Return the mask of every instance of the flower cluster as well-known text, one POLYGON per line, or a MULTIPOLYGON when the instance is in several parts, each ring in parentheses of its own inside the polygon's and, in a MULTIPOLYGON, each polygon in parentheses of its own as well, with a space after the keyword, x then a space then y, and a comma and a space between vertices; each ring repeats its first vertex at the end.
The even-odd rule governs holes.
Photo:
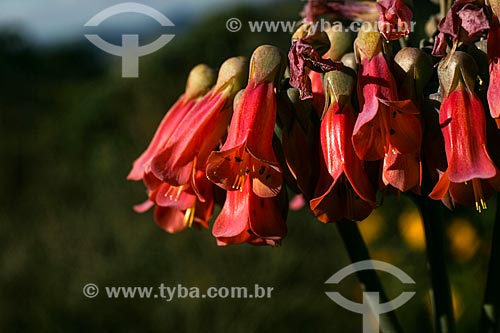
POLYGON ((156 222, 168 232, 175 233, 193 225, 207 227, 216 203, 223 207, 212 226, 212 233, 219 245, 245 243, 278 246, 287 232, 286 221, 289 193, 298 195, 289 206, 295 209, 306 203, 319 221, 327 223, 344 220, 363 221, 380 203, 376 193, 388 194, 409 192, 442 201, 450 210, 458 204, 473 206, 479 211, 487 208, 486 202, 493 192, 500 190, 500 174, 497 167, 499 148, 490 144, 499 139, 500 117, 500 2, 492 0, 486 5, 479 1, 457 0, 429 38, 421 42, 421 48, 407 47, 412 10, 401 0, 331 2, 324 0, 309 0, 302 13, 304 22, 293 35, 287 58, 278 48, 268 45, 258 46, 248 63, 244 57, 230 58, 221 65, 217 78, 214 71, 205 65, 195 66, 188 78, 185 92, 166 114, 146 151, 136 160, 128 178, 143 181, 147 189, 148 201, 135 207, 140 213, 154 206, 156 222), (311 28, 315 22, 325 18, 367 21, 366 27, 355 36, 351 32, 311 28), (481 68, 487 68, 489 73, 481 73, 481 68))

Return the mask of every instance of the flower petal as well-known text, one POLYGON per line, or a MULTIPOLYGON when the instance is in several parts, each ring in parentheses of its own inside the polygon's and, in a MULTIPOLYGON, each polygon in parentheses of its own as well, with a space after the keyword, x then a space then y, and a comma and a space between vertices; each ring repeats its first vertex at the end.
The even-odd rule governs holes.
POLYGON ((486 122, 484 110, 481 102, 475 94, 460 86, 457 89, 450 93, 441 106, 440 119, 448 163, 448 176, 450 181, 454 183, 463 183, 475 178, 486 179, 493 178, 496 174, 496 169, 487 151, 486 144, 486 122))
POLYGON ((154 214, 154 217, 157 224, 166 231, 172 234, 177 233, 187 228, 187 224, 184 224, 184 219, 185 213, 179 209, 168 207, 160 207, 156 206, 154 214))
POLYGON ((150 162, 158 152, 162 150, 164 145, 178 124, 190 110, 194 104, 196 100, 187 101, 183 94, 170 109, 163 118, 150 143, 147 149, 143 152, 139 158, 135 160, 132 169, 127 177, 130 180, 138 180, 142 179, 144 173, 149 171, 149 167, 150 162))

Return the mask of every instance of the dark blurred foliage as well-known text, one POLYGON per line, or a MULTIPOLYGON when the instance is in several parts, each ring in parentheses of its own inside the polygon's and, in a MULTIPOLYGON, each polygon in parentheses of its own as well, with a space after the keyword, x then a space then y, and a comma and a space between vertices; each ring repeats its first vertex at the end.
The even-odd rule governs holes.
MULTIPOLYGON (((251 247, 246 245, 218 248, 208 230, 189 230, 175 236, 169 235, 155 225, 151 213, 138 215, 130 207, 146 198, 142 185, 125 181, 132 162, 146 146, 163 114, 183 91, 186 76, 192 66, 202 62, 217 68, 229 56, 249 55, 260 44, 274 44, 287 51, 290 35, 285 33, 226 32, 225 20, 238 16, 242 21, 296 19, 302 3, 296 1, 258 9, 243 8, 203 19, 191 29, 183 31, 161 51, 141 59, 139 79, 121 79, 121 59, 102 54, 86 41, 39 51, 13 32, 2 31, 0 39, 0 332, 132 332, 199 331, 360 332, 362 317, 342 309, 325 296, 324 291, 339 289, 323 282, 349 262, 334 225, 321 225, 306 211, 290 213, 288 236, 280 248, 251 247), (211 286, 274 286, 273 298, 264 300, 248 299, 174 299, 171 303, 158 299, 106 299, 103 286, 156 286, 160 284, 207 288, 211 286), (96 299, 86 299, 81 289, 89 281, 101 286, 101 293, 96 299)), ((360 225, 375 259, 385 260, 401 267, 416 280, 417 295, 397 312, 407 332, 428 332, 430 319, 426 267, 419 217, 409 199, 388 197, 383 208, 360 225)), ((494 206, 480 216, 468 209, 458 212, 462 219, 447 218, 451 245, 447 246, 461 332, 474 331, 482 294, 494 206)), ((345 296, 360 301, 361 292, 353 275, 339 286, 345 296)), ((404 289, 392 276, 380 275, 391 299, 404 289)))

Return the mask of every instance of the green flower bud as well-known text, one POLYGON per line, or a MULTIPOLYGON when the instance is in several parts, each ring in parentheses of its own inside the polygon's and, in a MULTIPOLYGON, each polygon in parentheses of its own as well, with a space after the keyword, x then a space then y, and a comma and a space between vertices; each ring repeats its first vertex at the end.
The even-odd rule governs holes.
POLYGON ((282 51, 278 48, 270 45, 262 45, 255 50, 251 58, 250 67, 250 82, 257 84, 264 82, 274 83, 277 87, 284 73, 286 66, 286 58, 282 51))
POLYGON ((205 64, 199 64, 192 69, 188 77, 186 85, 185 93, 187 100, 191 100, 198 97, 205 95, 210 89, 214 84, 216 80, 216 72, 205 64))
POLYGON ((245 86, 248 76, 248 60, 244 57, 233 57, 226 60, 221 66, 217 80, 216 87, 221 88, 225 88, 230 84, 232 85, 230 94, 235 94, 241 89, 245 86))
POLYGON ((438 71, 439 80, 445 96, 457 88, 459 84, 465 84, 465 85, 469 91, 474 91, 474 87, 478 72, 478 68, 473 58, 465 52, 457 51, 450 54, 439 63, 438 71))

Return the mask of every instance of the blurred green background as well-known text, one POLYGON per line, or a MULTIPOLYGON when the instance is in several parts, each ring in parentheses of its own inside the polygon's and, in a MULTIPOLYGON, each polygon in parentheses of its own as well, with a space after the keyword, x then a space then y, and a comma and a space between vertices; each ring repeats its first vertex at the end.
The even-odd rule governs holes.
MULTIPOLYGON (((208 15, 179 31, 174 41, 157 53, 141 58, 139 79, 121 79, 121 59, 102 53, 83 39, 40 48, 21 35, 16 27, 0 29, 0 332, 133 332, 198 331, 361 332, 361 316, 342 309, 325 295, 325 291, 339 290, 347 297, 360 301, 362 296, 354 275, 337 287, 323 284, 331 275, 350 262, 334 225, 322 225, 305 211, 291 213, 288 220, 289 234, 281 247, 273 248, 243 245, 219 248, 208 230, 189 230, 173 236, 156 227, 151 212, 137 215, 130 207, 146 198, 142 184, 125 181, 132 162, 145 148, 163 114, 182 92, 189 68, 201 62, 217 68, 227 57, 250 54, 260 44, 274 44, 287 51, 290 37, 288 33, 251 33, 245 29, 237 33, 228 33, 224 24, 229 17, 237 17, 242 20, 296 20, 303 4, 299 1, 282 1, 259 7, 243 7, 208 15), (106 299, 104 286, 155 286, 161 285, 207 288, 213 286, 274 286, 272 299, 175 299, 171 302, 158 299, 106 299), (101 294, 92 300, 83 296, 82 287, 90 281, 101 287, 101 294)), ((383 207, 360 225, 374 259, 385 260, 400 267, 416 280, 416 297, 396 312, 407 332, 430 332, 429 280, 426 274, 425 246, 419 213, 407 198, 388 197, 383 207)), ((455 215, 446 214, 447 253, 459 332, 474 332, 479 315, 495 207, 490 200, 490 209, 480 215, 469 209, 459 209, 455 215)), ((379 274, 391 299, 405 290, 393 276, 379 274)), ((416 9, 422 19, 437 8, 427 4, 416 9)))

